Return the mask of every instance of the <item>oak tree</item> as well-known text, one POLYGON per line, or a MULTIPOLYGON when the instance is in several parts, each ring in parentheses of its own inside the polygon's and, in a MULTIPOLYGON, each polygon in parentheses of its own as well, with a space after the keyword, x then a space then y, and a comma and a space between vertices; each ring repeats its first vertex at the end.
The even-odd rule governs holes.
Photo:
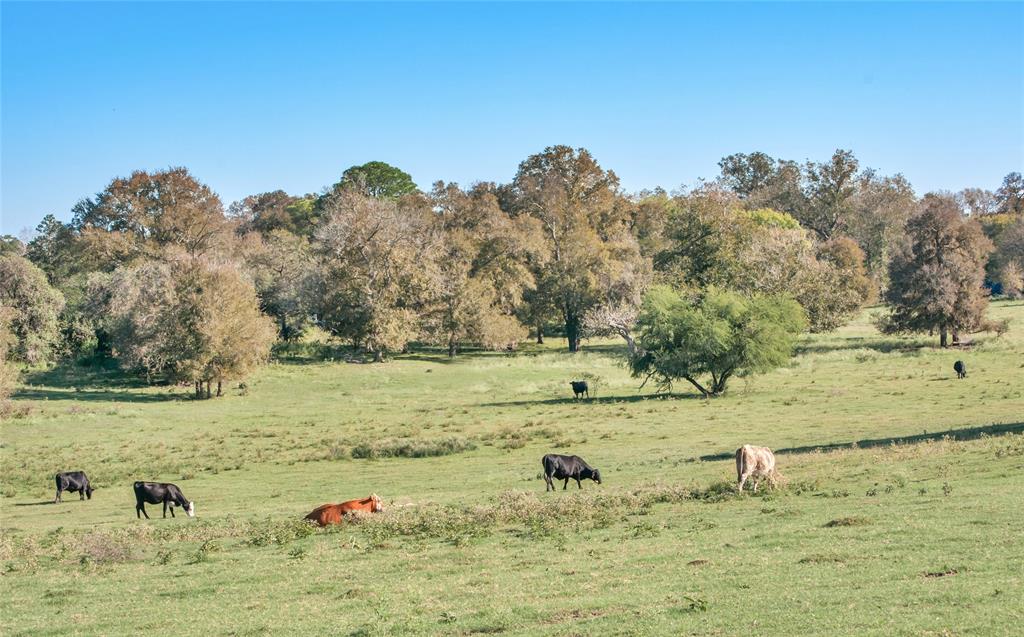
POLYGON ((993 247, 974 220, 965 219, 953 196, 929 193, 923 198, 918 212, 908 221, 906 242, 890 263, 890 284, 884 298, 889 305, 889 314, 878 323, 883 330, 889 333, 938 331, 942 348, 949 344, 948 335, 952 332, 954 344, 958 341, 959 333, 976 329, 982 325, 988 304, 988 295, 983 285, 986 259, 993 247))

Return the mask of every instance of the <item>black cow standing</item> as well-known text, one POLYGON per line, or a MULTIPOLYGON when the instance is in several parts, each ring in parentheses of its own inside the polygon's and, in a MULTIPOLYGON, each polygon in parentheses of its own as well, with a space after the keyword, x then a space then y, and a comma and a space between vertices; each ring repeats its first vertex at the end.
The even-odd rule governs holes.
POLYGON ((165 518, 170 504, 171 516, 175 518, 174 509, 175 505, 183 507, 189 517, 193 517, 195 513, 194 502, 188 501, 176 485, 168 483, 134 482, 134 490, 137 502, 136 506, 137 518, 144 516, 149 519, 144 507, 144 503, 155 504, 163 503, 163 516, 165 518))
POLYGON ((567 489, 569 479, 574 479, 581 488, 581 479, 591 479, 601 485, 601 476, 599 470, 591 467, 581 457, 553 454, 546 454, 542 460, 544 471, 544 477, 546 484, 546 491, 556 490, 552 479, 564 480, 563 490, 567 489))
POLYGON ((571 381, 570 383, 574 394, 574 398, 579 399, 584 393, 588 399, 589 397, 588 385, 586 381, 571 381))
POLYGON ((62 502, 62 492, 79 492, 80 500, 91 499, 93 490, 85 473, 81 471, 74 471, 72 472, 63 472, 55 475, 56 493, 54 503, 62 502))
POLYGON ((954 365, 954 369, 957 374, 958 379, 966 378, 967 374, 966 367, 963 361, 957 360, 954 365))

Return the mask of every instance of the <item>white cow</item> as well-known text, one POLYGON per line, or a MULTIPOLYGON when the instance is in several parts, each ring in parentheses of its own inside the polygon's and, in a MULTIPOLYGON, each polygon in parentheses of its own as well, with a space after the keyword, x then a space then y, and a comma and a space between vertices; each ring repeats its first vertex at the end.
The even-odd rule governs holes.
POLYGON ((775 458, 773 453, 769 448, 745 445, 736 451, 736 462, 738 486, 738 491, 742 491, 747 479, 753 477, 754 486, 753 491, 757 491, 759 477, 767 477, 773 487, 776 483, 777 473, 775 467, 775 458))

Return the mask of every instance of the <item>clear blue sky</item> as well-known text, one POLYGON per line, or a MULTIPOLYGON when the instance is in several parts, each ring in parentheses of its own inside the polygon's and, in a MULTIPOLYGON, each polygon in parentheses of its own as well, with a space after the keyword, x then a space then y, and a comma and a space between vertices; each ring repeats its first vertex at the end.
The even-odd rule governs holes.
POLYGON ((918 192, 976 186, 995 189, 1005 174, 1024 167, 1024 3, 1010 4, 296 4, 2 3, 2 232, 18 234, 50 213, 69 220, 72 204, 132 170, 184 165, 228 202, 249 194, 281 188, 295 194, 320 191, 350 165, 381 159, 409 171, 422 188, 434 181, 510 180, 522 158, 555 143, 586 147, 632 191, 659 185, 669 189, 717 174, 717 161, 726 154, 759 150, 795 160, 827 158, 836 147, 851 148, 864 165, 908 176, 918 192))

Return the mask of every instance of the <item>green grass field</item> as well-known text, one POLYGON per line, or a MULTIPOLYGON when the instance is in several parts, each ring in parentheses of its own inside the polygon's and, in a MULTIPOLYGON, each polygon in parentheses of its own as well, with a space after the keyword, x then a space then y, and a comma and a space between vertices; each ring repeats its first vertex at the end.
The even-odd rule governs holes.
POLYGON ((992 318, 1011 320, 1007 335, 978 334, 965 350, 938 350, 931 339, 881 337, 865 317, 832 335, 806 337, 791 365, 765 376, 735 381, 726 397, 704 401, 679 384, 679 394, 658 398, 627 375, 618 341, 594 342, 577 356, 550 347, 526 349, 513 356, 478 352, 451 361, 424 351, 381 365, 351 363, 293 351, 220 400, 192 401, 189 388, 148 387, 113 372, 79 367, 29 372, 15 402, 29 413, 2 423, 0 635, 438 635, 1019 635, 1024 614, 1024 303, 998 302, 992 318), (773 447, 786 484, 771 493, 735 495, 733 451, 744 442, 773 447), (160 519, 160 507, 149 506, 151 520, 136 520, 131 483, 138 479, 176 482, 196 504, 197 518, 160 519), (578 453, 600 469, 606 482, 545 494, 539 458, 550 451, 578 453), (318 504, 365 496, 380 493, 389 510, 357 523, 320 531, 297 521, 318 504), (51 504, 55 471, 85 469, 98 488, 91 501, 51 504), (593 398, 574 402, 568 381, 589 378, 593 398), (951 366, 958 357, 968 362, 969 378, 957 381, 951 366))

